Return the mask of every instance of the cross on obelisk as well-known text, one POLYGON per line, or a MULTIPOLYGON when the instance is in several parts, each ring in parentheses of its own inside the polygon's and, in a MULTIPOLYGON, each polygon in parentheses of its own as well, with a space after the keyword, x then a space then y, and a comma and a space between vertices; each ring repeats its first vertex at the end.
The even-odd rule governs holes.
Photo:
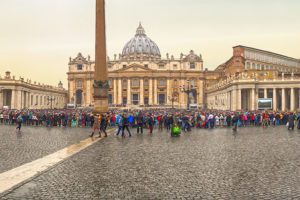
POLYGON ((106 62, 106 46, 105 23, 105 0, 96 0, 96 34, 95 57, 95 62, 94 85, 94 113, 99 114, 99 113, 103 113, 108 111, 108 76, 106 62))

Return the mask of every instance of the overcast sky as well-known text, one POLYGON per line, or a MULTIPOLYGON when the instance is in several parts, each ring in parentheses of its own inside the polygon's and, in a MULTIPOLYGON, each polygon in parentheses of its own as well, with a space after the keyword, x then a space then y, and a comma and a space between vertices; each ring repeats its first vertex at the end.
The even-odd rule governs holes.
MULTIPOLYGON (((106 0, 107 53, 112 59, 114 53, 119 54, 126 42, 132 38, 140 21, 145 29, 146 33, 159 47, 163 58, 168 53, 178 58, 182 51, 185 55, 192 49, 198 54, 202 54, 205 68, 213 69, 230 58, 232 54, 232 47, 239 44, 262 49, 293 57, 300 58, 300 0, 185 0, 106 0)), ((67 88, 68 57, 75 57, 79 51, 85 56, 90 55, 94 59, 95 23, 95 0, 1 0, 0 5, 0 73, 2 77, 7 69, 18 77, 22 76, 40 82, 55 85, 61 80, 67 88)))

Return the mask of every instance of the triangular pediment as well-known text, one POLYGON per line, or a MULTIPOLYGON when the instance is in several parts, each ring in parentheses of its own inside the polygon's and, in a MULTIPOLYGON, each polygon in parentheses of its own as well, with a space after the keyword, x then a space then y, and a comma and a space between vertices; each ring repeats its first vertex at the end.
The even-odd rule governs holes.
POLYGON ((116 70, 116 72, 149 72, 154 70, 147 68, 149 67, 145 67, 141 65, 136 64, 132 64, 124 68, 116 70))

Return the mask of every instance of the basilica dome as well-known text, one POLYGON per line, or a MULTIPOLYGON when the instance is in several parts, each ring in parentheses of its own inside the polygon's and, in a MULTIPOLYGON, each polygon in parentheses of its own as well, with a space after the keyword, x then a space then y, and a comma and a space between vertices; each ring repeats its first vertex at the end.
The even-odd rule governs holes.
POLYGON ((122 57, 125 58, 150 57, 156 58, 160 58, 161 56, 160 51, 158 47, 155 42, 150 39, 145 33, 145 31, 141 24, 142 23, 140 23, 138 28, 137 28, 135 36, 128 42, 126 44, 123 49, 122 53, 122 57))

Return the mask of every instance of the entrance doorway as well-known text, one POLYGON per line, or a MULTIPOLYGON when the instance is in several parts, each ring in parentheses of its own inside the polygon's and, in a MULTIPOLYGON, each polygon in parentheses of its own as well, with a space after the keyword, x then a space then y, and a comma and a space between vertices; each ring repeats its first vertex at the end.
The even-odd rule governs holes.
POLYGON ((82 104, 82 95, 83 91, 80 89, 76 91, 76 106, 81 106, 82 104))
POLYGON ((166 95, 164 94, 159 94, 158 97, 158 101, 159 105, 165 105, 166 101, 166 95))

